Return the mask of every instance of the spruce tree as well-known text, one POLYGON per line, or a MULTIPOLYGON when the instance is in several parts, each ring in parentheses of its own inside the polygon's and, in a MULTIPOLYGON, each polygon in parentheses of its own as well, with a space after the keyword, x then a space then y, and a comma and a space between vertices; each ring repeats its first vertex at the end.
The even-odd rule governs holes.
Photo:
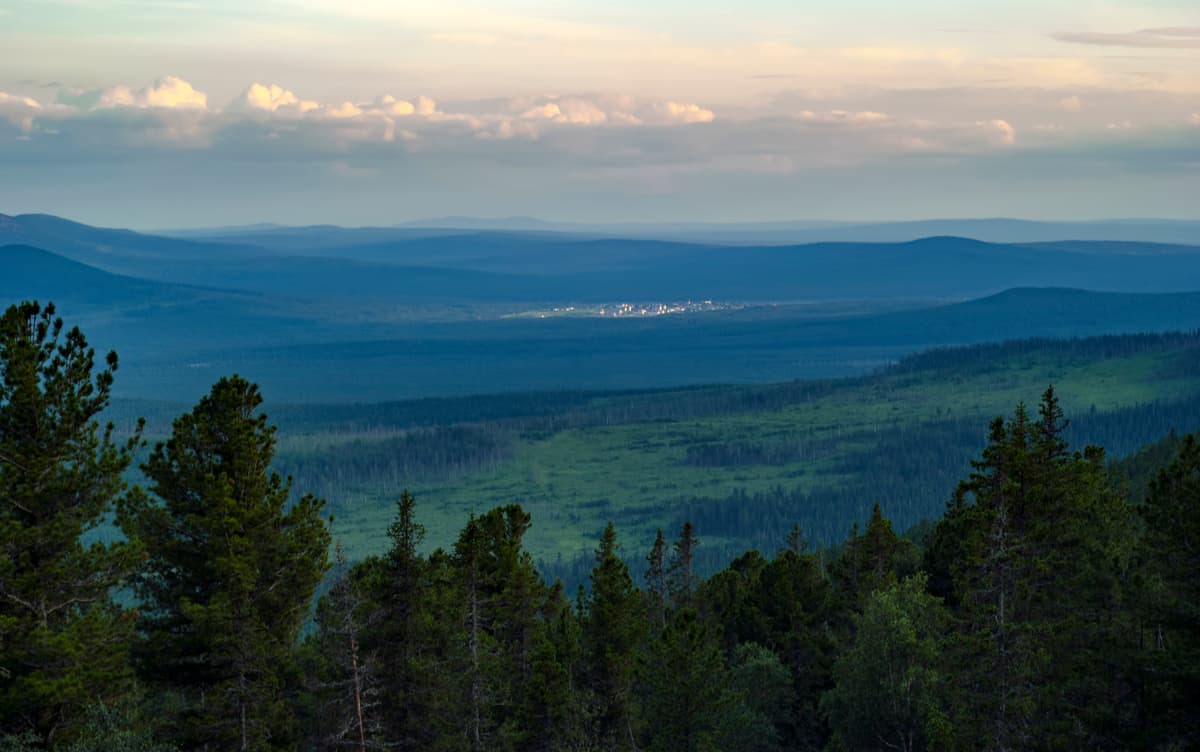
POLYGON ((130 689, 132 678, 127 649, 132 636, 132 613, 113 604, 110 594, 132 570, 138 553, 135 543, 84 543, 80 538, 99 527, 127 490, 122 477, 140 443, 141 423, 132 437, 118 442, 111 422, 102 431, 96 417, 107 407, 118 357, 109 352, 103 368, 96 373, 95 354, 78 328, 66 331, 52 304, 25 303, 9 307, 0 319, 0 734, 32 738, 42 745, 64 745, 77 733, 87 705, 116 706, 130 689))
POLYGON ((124 508, 120 519, 145 547, 145 568, 136 585, 145 606, 140 623, 147 637, 141 652, 141 669, 155 685, 178 692, 181 707, 168 724, 173 734, 184 746, 259 749, 292 746, 297 732, 287 694, 300 683, 294 649, 315 590, 327 568, 330 537, 320 513, 324 502, 308 494, 289 505, 290 483, 269 469, 275 446, 275 429, 258 410, 263 400, 256 386, 236 376, 221 379, 193 410, 177 418, 169 441, 158 444, 142 468, 159 503, 143 496, 124 508))
POLYGON ((668 590, 673 607, 679 609, 694 606, 693 598, 697 588, 698 579, 695 574, 695 551, 699 544, 691 521, 685 521, 682 525, 679 538, 674 545, 672 554, 666 573, 668 590))
POLYGON ((1019 404, 1011 421, 993 420, 988 444, 969 479, 961 483, 933 540, 938 566, 950 575, 958 630, 947 654, 955 685, 956 736, 969 747, 1105 747, 1111 744, 1123 684, 1122 637, 1128 616, 1122 600, 1122 572, 1129 566, 1133 527, 1129 507, 1110 487, 1101 449, 1069 454, 1063 435, 1065 421, 1052 388, 1044 394, 1036 421, 1019 404))
POLYGON ((379 735, 377 669, 376 654, 363 645, 363 625, 370 616, 365 614, 366 604, 362 594, 361 576, 368 570, 349 567, 343 544, 339 539, 335 548, 335 557, 329 592, 318 600, 315 618, 315 630, 305 641, 302 652, 313 695, 314 728, 310 730, 309 746, 313 747, 334 748, 351 747, 364 751, 370 743, 374 747, 379 735))
POLYGON ((651 549, 647 556, 647 568, 645 572, 647 613, 649 623, 655 630, 660 630, 666 627, 667 607, 667 566, 665 560, 665 543, 662 529, 657 529, 656 537, 651 549))
POLYGON ((433 684, 429 679, 435 674, 429 655, 433 640, 431 633, 432 622, 428 601, 429 562, 418 553, 426 531, 416 518, 416 499, 405 489, 397 502, 396 517, 387 530, 392 545, 382 559, 373 562, 368 582, 374 607, 366 621, 364 641, 378 653, 380 665, 381 711, 385 740, 404 749, 429 747, 433 743, 428 725, 422 721, 433 703, 433 684))
POLYGON ((1148 584, 1145 611, 1142 661, 1145 695, 1147 735, 1142 742, 1157 749, 1193 749, 1200 745, 1200 722, 1195 711, 1200 694, 1200 441, 1192 434, 1183 440, 1177 457, 1153 480, 1140 511, 1146 530, 1141 547, 1148 584))
POLYGON ((610 520, 604 531, 596 555, 596 563, 591 574, 591 587, 586 598, 586 614, 584 622, 584 644, 587 686, 595 696, 597 707, 597 736, 602 744, 629 749, 636 747, 635 726, 634 674, 636 650, 643 634, 644 616, 642 596, 635 587, 625 564, 618 555, 618 546, 615 528, 610 520))
POLYGON ((889 520, 883 516, 880 506, 876 502, 866 528, 860 535, 856 524, 841 556, 832 564, 832 579, 845 607, 860 612, 868 595, 876 591, 885 590, 896 583, 899 578, 911 573, 905 571, 912 567, 917 557, 914 546, 896 535, 889 520))
POLYGON ((648 747, 654 750, 679 750, 686 751, 719 749, 724 737, 732 733, 739 722, 738 712, 743 711, 739 697, 730 689, 724 661, 716 634, 698 616, 694 609, 685 608, 676 612, 667 626, 652 643, 641 664, 641 672, 646 690, 644 705, 648 747))

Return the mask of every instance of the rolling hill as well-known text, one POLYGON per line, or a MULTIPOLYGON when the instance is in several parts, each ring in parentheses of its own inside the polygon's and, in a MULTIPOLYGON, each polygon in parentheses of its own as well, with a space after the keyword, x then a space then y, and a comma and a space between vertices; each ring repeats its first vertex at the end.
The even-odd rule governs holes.
POLYGON ((106 270, 161 281, 312 298, 354 297, 379 301, 546 302, 666 301, 692 299, 768 302, 812 300, 925 298, 966 299, 1026 286, 1054 286, 1118 292, 1175 292, 1200 289, 1200 248, 1159 244, 1076 241, 1033 245, 987 243, 964 237, 934 236, 898 243, 864 242, 826 242, 801 245, 730 245, 687 243, 641 238, 605 238, 560 233, 399 228, 266 228, 194 241, 94 228, 47 216, 24 215, 0 220, 0 241, 33 245, 106 270))

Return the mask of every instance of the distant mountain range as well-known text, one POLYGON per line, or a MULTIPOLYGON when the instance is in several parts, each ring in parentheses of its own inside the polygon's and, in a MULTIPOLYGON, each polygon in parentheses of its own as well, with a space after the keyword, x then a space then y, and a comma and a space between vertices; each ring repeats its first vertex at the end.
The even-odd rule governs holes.
MULTIPOLYGON (((210 261, 176 257, 178 246, 153 247, 150 236, 135 236, 146 270, 185 278, 195 285, 118 274, 24 244, 0 247, 0 305, 28 298, 55 301, 68 323, 81 325, 99 351, 116 348, 123 357, 118 394, 187 401, 221 376, 236 371, 261 381, 275 399, 294 401, 367 401, 533 389, 612 389, 724 382, 758 382, 858 374, 923 348, 1034 336, 1055 337, 1200 328, 1200 292, 1098 292, 1022 285, 973 300, 933 306, 929 298, 974 298, 969 291, 1006 286, 1012 280, 1082 279, 1128 290, 1197 288, 1195 249, 1147 247, 1132 253, 1050 246, 1006 246, 954 238, 932 238, 906 244, 829 244, 795 247, 717 248, 653 242, 621 261, 636 270, 507 275, 470 269, 409 266, 325 257, 283 257, 268 251, 223 250, 210 261), (479 313, 498 300, 564 300, 603 294, 668 298, 692 289, 716 289, 749 295, 811 293, 832 302, 819 305, 747 305, 735 310, 619 320, 582 317, 500 318, 479 313), (453 321, 433 321, 421 312, 430 301, 476 313, 453 321), (835 298, 879 298, 848 306, 835 298)), ((481 238, 518 260, 561 252, 563 247, 485 234, 481 238)), ((621 244, 608 240, 578 242, 587 257, 621 244)), ((77 255, 94 254, 84 237, 67 246, 77 255)), ((110 252, 126 260, 137 258, 116 246, 110 252)))
MULTIPOLYGON (((1152 242, 1176 244, 1200 244, 1200 220, 1124 219, 1097 221, 1035 221, 1007 218, 955 219, 862 223, 823 221, 791 221, 723 223, 572 223, 547 221, 529 217, 480 218, 455 216, 406 222, 393 227, 342 229, 350 233, 375 234, 462 230, 551 233, 727 244, 794 244, 830 241, 884 243, 903 242, 931 236, 962 236, 995 243, 1026 243, 1069 240, 1152 242)), ((277 233, 292 236, 322 229, 328 231, 336 226, 298 228, 268 224, 235 227, 161 231, 166 235, 187 238, 236 238, 249 242, 254 235, 260 242, 277 233)))
MULTIPOLYGON (((854 298, 967 299, 1015 287, 1052 286, 1119 292, 1176 292, 1200 289, 1200 247, 1142 241, 1082 240, 1030 243, 991 243, 958 236, 930 236, 902 242, 828 242, 794 245, 725 245, 536 232, 400 228, 270 227, 185 239, 92 227, 45 215, 0 216, 0 243, 41 248, 105 271, 171 283, 304 298, 376 300, 403 304, 421 302, 585 302, 714 299, 750 302, 781 302, 854 298)), ((1130 230, 1141 226, 1132 221, 1107 225, 1130 230)), ((813 232, 834 233, 838 227, 813 232)))
POLYGON ((81 325, 99 351, 114 347, 123 355, 119 394, 189 400, 222 375, 236 371, 260 380, 274 398, 295 401, 368 401, 495 391, 634 388, 722 382, 755 382, 858 374, 927 347, 1035 336, 1055 337, 1197 329, 1200 314, 1200 247, 1144 241, 1059 240, 1034 243, 991 243, 963 237, 937 236, 895 243, 833 242, 793 245, 728 245, 514 230, 322 227, 233 229, 218 237, 165 237, 89 226, 45 215, 0 217, 0 306, 26 298, 55 301, 67 322, 81 325), (690 299, 732 302, 725 310, 617 320, 584 316, 500 318, 501 314, 581 304, 674 302, 690 299))

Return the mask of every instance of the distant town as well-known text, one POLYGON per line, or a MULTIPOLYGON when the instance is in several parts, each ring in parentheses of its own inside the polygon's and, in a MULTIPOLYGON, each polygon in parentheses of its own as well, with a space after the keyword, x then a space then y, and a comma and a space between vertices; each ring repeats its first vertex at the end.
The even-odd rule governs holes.
POLYGON ((565 306, 515 313, 508 316, 515 318, 589 317, 625 318, 634 317, 650 317, 690 313, 739 310, 746 307, 744 303, 718 302, 711 300, 694 301, 688 300, 680 302, 627 302, 565 306))

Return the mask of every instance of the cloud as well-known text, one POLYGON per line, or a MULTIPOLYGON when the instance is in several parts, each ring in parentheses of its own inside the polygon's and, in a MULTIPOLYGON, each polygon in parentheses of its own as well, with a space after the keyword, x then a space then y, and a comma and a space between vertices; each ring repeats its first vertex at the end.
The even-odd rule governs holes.
POLYGON ((1083 108, 1083 101, 1078 95, 1072 95, 1059 100, 1059 105, 1064 111, 1071 112, 1080 112, 1083 108))
POLYGON ((492 112, 478 115, 475 119, 476 125, 484 129, 482 137, 504 139, 517 137, 538 138, 552 127, 614 128, 648 126, 659 127, 680 126, 712 122, 715 118, 714 112, 695 103, 683 103, 671 100, 650 100, 621 95, 586 95, 582 96, 550 96, 530 99, 524 98, 509 100, 504 108, 513 115, 492 112))
POLYGON ((1160 48, 1191 49, 1200 48, 1200 27, 1165 27, 1145 29, 1124 33, 1074 32, 1056 32, 1050 36, 1059 41, 1078 44, 1106 46, 1118 46, 1142 48, 1160 48))
POLYGON ((801 111, 798 116, 801 120, 812 123, 833 124, 876 124, 891 120, 888 115, 873 111, 864 111, 852 112, 840 109, 823 112, 817 112, 810 110, 801 111))
POLYGON ((419 96, 417 102, 416 113, 423 116, 433 116, 439 114, 436 102, 434 99, 424 96, 419 96))
POLYGON ((341 105, 325 110, 325 114, 334 118, 352 118, 363 114, 364 110, 351 102, 345 100, 341 105))
POLYGON ((1200 126, 1200 112, 1196 112, 1198 113, 1193 113, 1188 116, 1188 121, 1191 125, 1200 126))
POLYGON ((186 80, 173 76, 164 76, 151 85, 136 90, 123 85, 93 90, 67 90, 59 93, 58 102, 88 110, 127 107, 135 108, 196 109, 202 110, 207 108, 207 97, 205 93, 197 90, 186 80))
POLYGON ((0 92, 0 119, 4 119, 23 131, 27 132, 32 130, 35 117, 42 108, 40 103, 31 98, 0 92))
POLYGON ((416 111, 416 107, 410 102, 406 100, 400 100, 391 95, 384 95, 377 100, 374 108, 389 115, 404 116, 413 115, 416 111))
POLYGON ((705 123, 712 122, 715 116, 713 111, 692 103, 682 103, 671 101, 655 104, 654 110, 661 115, 664 121, 678 123, 705 123))
POLYGON ((584 99, 576 98, 570 98, 559 101, 549 102, 529 109, 522 113, 521 118, 536 120, 548 120, 560 124, 583 125, 596 125, 603 124, 609 121, 608 114, 595 103, 584 99))
POLYGON ((232 106, 234 109, 255 110, 275 113, 281 111, 301 114, 321 107, 316 101, 299 99, 293 92, 276 85, 265 85, 256 82, 250 86, 232 106))
POLYGON ((1016 143, 1016 131, 1014 127, 1006 121, 1001 119, 994 119, 989 121, 985 121, 977 123, 988 135, 989 140, 998 145, 1010 146, 1016 143))

